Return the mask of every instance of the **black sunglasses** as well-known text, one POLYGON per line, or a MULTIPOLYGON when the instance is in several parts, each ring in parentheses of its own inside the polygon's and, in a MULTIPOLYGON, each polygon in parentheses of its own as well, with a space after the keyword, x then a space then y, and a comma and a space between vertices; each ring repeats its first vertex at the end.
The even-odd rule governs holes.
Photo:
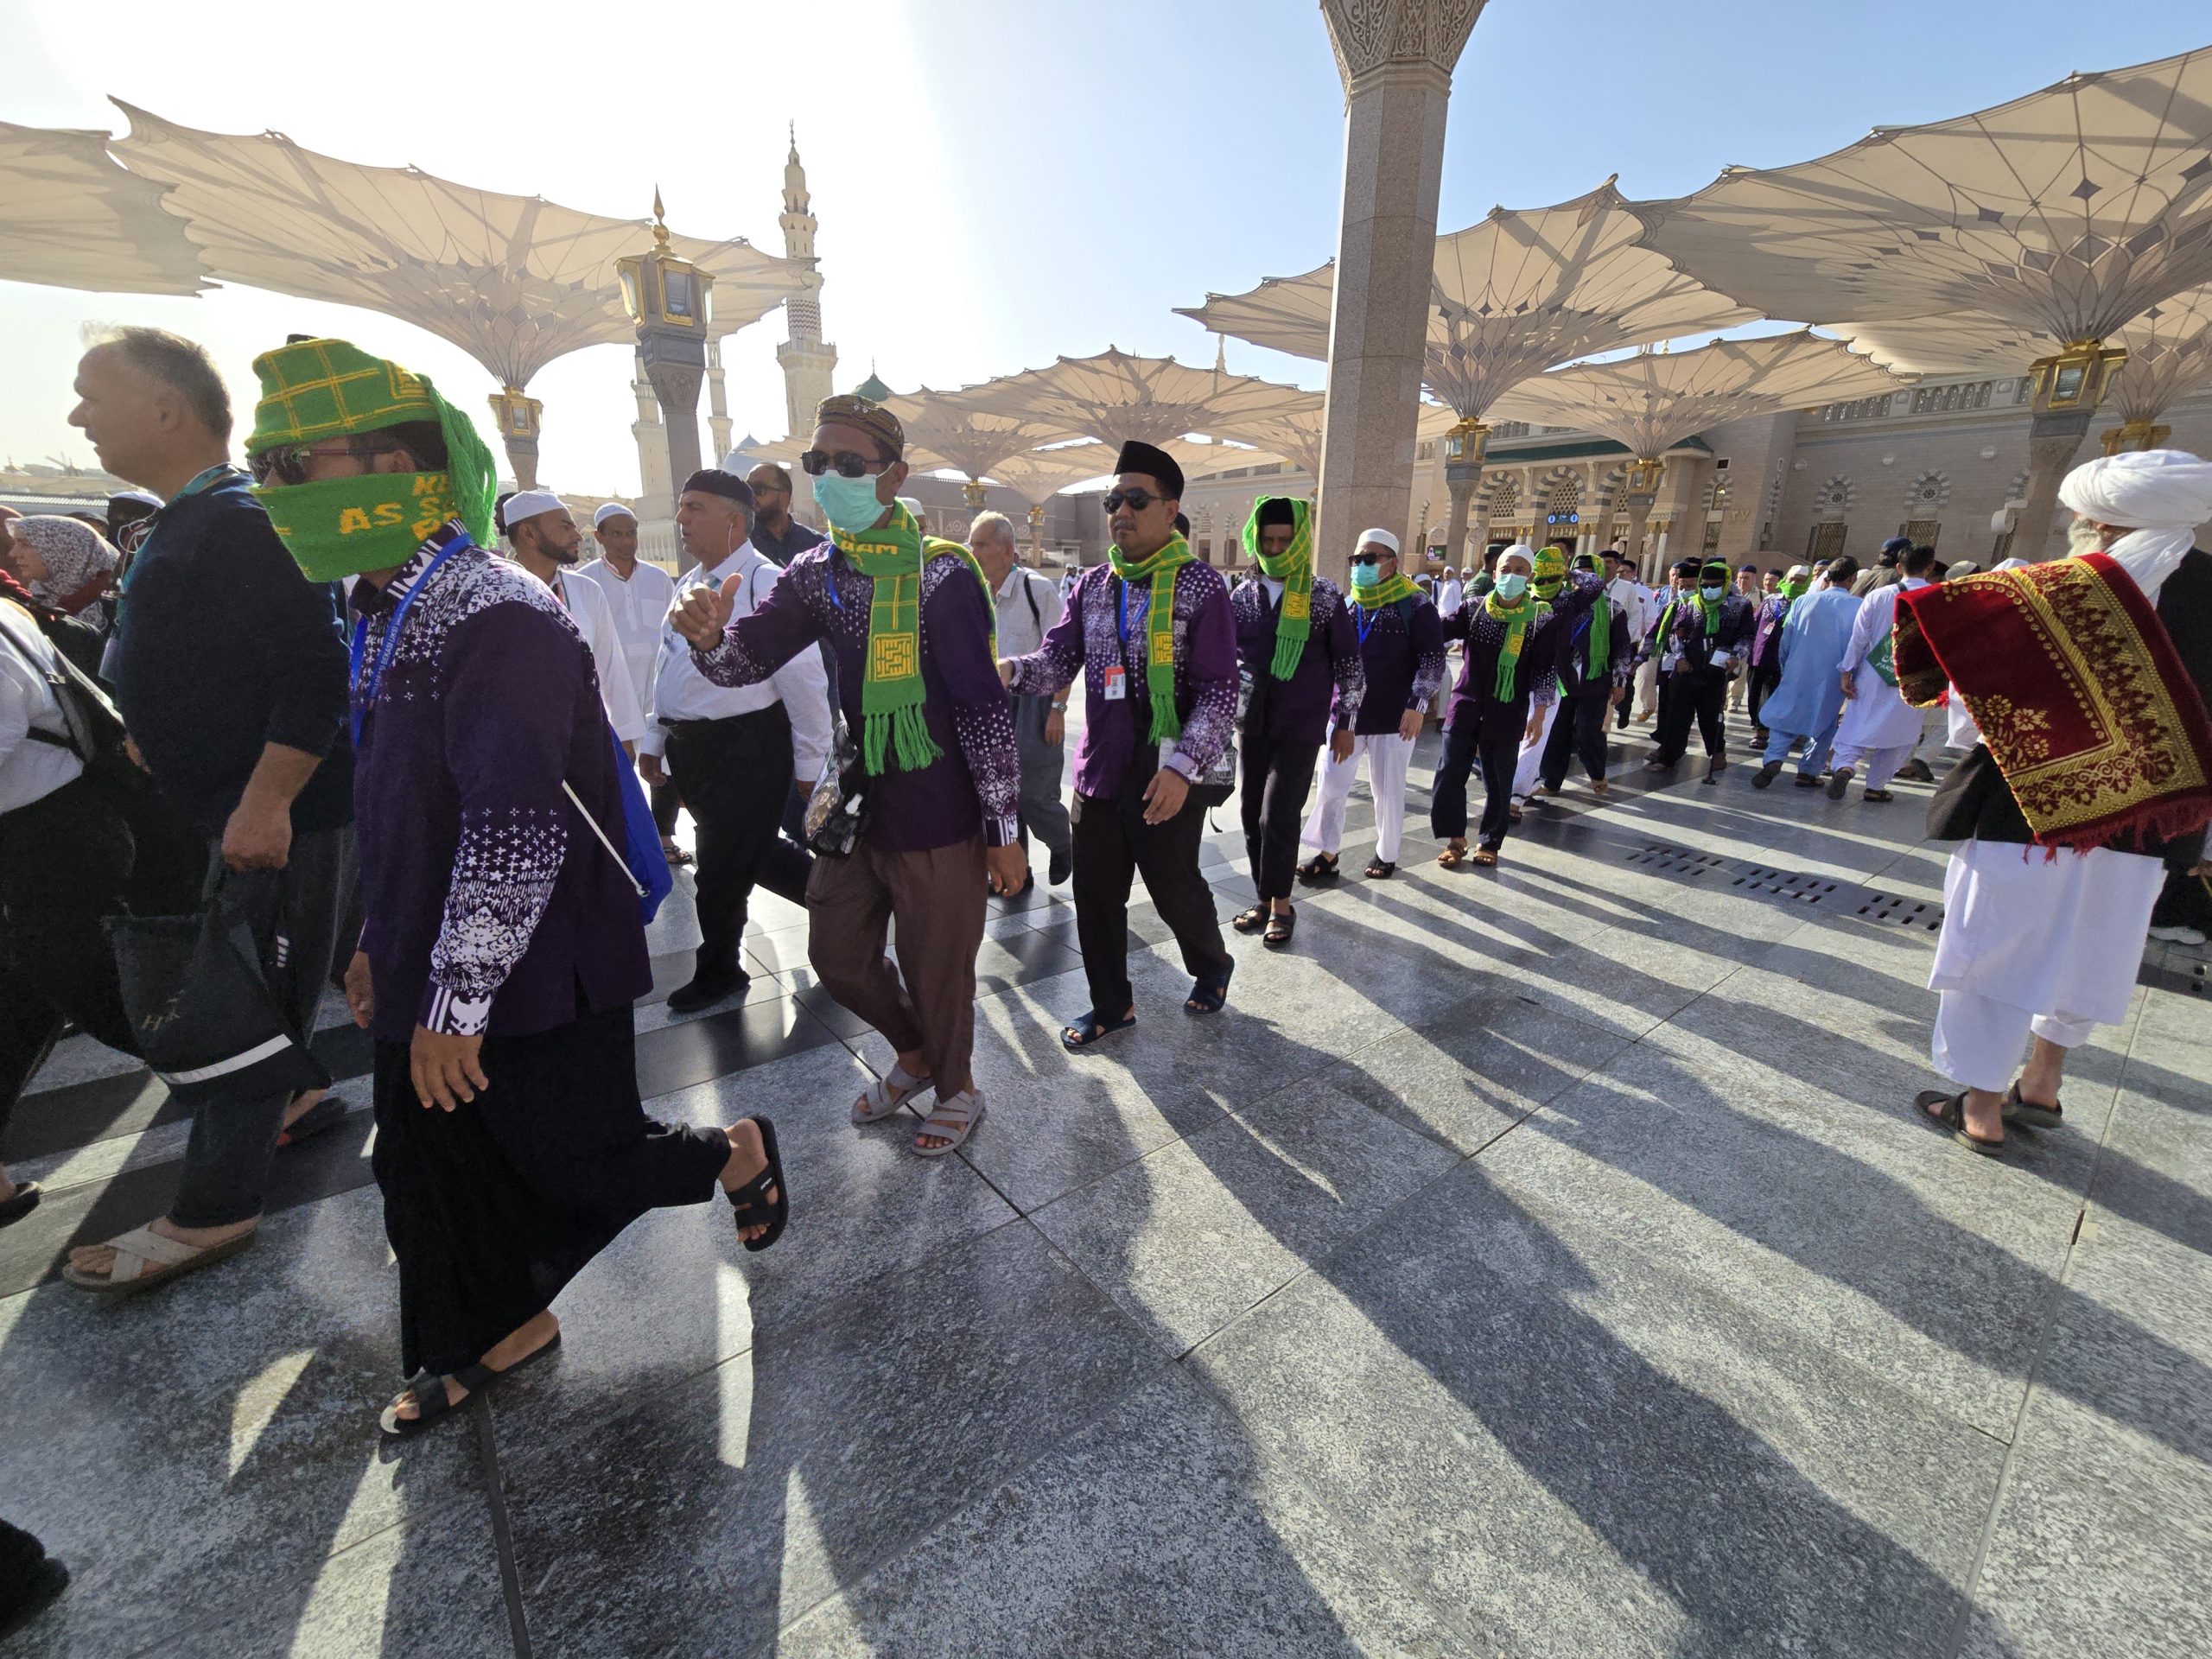
POLYGON ((1395 556, 1389 554, 1363 551, 1355 554, 1351 561, 1354 565, 1378 565, 1387 558, 1395 556))
POLYGON ((247 471, 257 486, 266 486, 273 480, 281 485, 296 486, 307 482, 307 466, 311 457, 348 457, 360 459, 395 451, 402 446, 390 441, 362 440, 337 449, 319 449, 310 444, 276 447, 247 457, 247 471))
POLYGON ((1141 512, 1154 504, 1172 498, 1154 494, 1141 488, 1133 488, 1126 491, 1116 490, 1107 493, 1103 499, 1103 509, 1109 514, 1117 512, 1125 505, 1141 512))
POLYGON ((833 468, 842 477, 854 480, 884 469, 892 463, 849 451, 840 451, 833 454, 817 449, 810 449, 798 457, 803 472, 811 477, 819 477, 833 468))

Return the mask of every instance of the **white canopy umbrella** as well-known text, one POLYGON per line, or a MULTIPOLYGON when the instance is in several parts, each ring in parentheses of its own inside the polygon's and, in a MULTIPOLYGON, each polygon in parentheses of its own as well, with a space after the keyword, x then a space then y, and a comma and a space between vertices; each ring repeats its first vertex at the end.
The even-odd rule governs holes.
POLYGON ((1109 346, 1107 352, 1087 359, 1060 358, 1052 365, 995 379, 942 397, 968 410, 1035 422, 1116 445, 1132 439, 1163 447, 1190 434, 1235 437, 1242 428, 1310 406, 1319 394, 1292 386, 1178 363, 1174 359, 1135 357, 1109 346))
POLYGON ((179 219, 162 209, 163 188, 128 173, 108 154, 109 134, 97 130, 47 130, 0 123, 0 279, 99 291, 194 296, 207 288, 199 256, 179 219))
POLYGON ((2030 495, 2016 540, 2031 558, 2043 552, 2057 485, 2120 359, 2109 340, 2134 317, 2212 280, 2212 48, 2109 73, 2081 74, 1990 110, 1918 126, 1885 128, 1827 157, 1778 168, 1731 168, 1707 188, 1677 201, 1643 204, 1653 246, 1701 280, 1772 315, 1847 324, 1973 314, 2056 339, 2065 349, 2037 363, 2030 495))

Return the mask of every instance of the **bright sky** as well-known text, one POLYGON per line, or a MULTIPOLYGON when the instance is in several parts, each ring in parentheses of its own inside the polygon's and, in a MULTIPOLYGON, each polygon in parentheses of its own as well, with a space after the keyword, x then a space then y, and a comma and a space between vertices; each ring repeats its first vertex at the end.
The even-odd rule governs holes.
MULTIPOLYGON (((612 9, 603 4, 298 5, 216 16, 165 0, 0 0, 0 117, 22 124, 121 129, 110 92, 187 124, 222 131, 281 130, 307 147, 620 216, 646 213, 658 182, 676 229, 701 236, 741 234, 777 252, 786 121, 795 118, 820 227, 825 332, 838 347, 840 390, 875 368, 893 387, 950 386, 1116 346, 1210 363, 1214 340, 1170 308, 1308 269, 1334 253, 1341 172, 1341 94, 1319 10, 1308 0, 855 0, 612 9)), ((2196 6, 2082 9, 2077 0, 1774 0, 1725 12, 1631 0, 1490 0, 1456 74, 1439 226, 1460 229, 1497 203, 1537 207, 1583 193, 1613 171, 1631 198, 1686 194, 1729 163, 1783 165, 1848 144, 1874 125, 1913 124, 1984 108, 2082 69, 2113 68, 2202 46, 2211 30, 2196 6)), ((190 300, 0 286, 0 460, 92 459, 65 420, 80 327, 88 321, 156 322, 207 342, 250 418, 252 356, 296 331, 342 334, 431 374, 489 429, 490 377, 455 349, 411 327, 363 312, 235 289, 190 300)), ((529 388, 547 404, 540 475, 555 488, 629 493, 638 488, 627 352, 603 346, 556 361, 529 388)), ((783 435, 779 311, 724 345, 737 434, 783 435)), ((1320 366, 1230 341, 1231 368, 1318 386, 1320 366)))

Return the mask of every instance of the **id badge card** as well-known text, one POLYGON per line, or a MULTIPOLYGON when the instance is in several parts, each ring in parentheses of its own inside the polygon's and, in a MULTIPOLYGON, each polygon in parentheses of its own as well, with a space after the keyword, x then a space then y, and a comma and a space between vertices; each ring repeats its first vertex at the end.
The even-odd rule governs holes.
POLYGON ((1127 677, 1125 666, 1114 664, 1105 668, 1103 676, 1103 692, 1104 700, 1110 702, 1126 700, 1127 677))

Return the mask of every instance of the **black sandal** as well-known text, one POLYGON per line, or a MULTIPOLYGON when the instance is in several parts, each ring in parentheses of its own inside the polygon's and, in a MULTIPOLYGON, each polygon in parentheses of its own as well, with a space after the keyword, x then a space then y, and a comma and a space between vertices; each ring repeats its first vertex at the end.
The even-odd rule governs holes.
POLYGON ((17 1183, 14 1193, 7 1199, 0 1202, 0 1227, 5 1227, 29 1215, 41 1202, 44 1190, 39 1182, 28 1180, 17 1183))
POLYGON ((494 1371, 480 1362, 464 1367, 451 1376, 465 1390, 460 1402, 450 1401, 443 1386, 444 1377, 426 1369, 405 1384, 403 1394, 413 1395, 417 1414, 411 1419, 397 1416, 399 1402, 397 1398, 380 1415, 380 1428, 388 1438, 406 1439, 419 1433, 445 1416, 457 1412, 481 1393, 559 1349, 563 1334, 557 1331, 543 1346, 502 1370, 494 1371))
POLYGON ((780 1238, 789 1218, 789 1192, 779 1155, 773 1122, 763 1114, 752 1117, 759 1128, 766 1164, 762 1172, 738 1189, 725 1191, 734 1211, 734 1225, 740 1230, 754 1223, 751 1211, 766 1210, 767 1230, 757 1238, 741 1241, 747 1251, 758 1252, 768 1249, 780 1238), (777 1196, 772 1200, 766 1196, 772 1186, 777 1196))
POLYGON ((1924 1091, 1916 1097, 1916 1107, 1932 1126, 1949 1132, 1953 1138, 1982 1155, 1997 1158, 2003 1154, 2004 1141, 1987 1141, 1969 1133, 1964 1121, 1966 1094, 1947 1095, 1941 1091, 1924 1091))
POLYGON ((1234 970, 1233 965, 1217 975, 1208 976, 1197 980, 1184 1006, 1185 1013, 1194 1017, 1218 1014, 1225 1005, 1228 987, 1234 970))
POLYGON ((2017 1082, 2011 1087, 2002 1109, 2004 1122, 2044 1128, 2063 1128, 2063 1103, 2055 1103, 2048 1107, 2024 1102, 2017 1082))
POLYGON ((276 1144, 279 1150, 289 1148, 337 1126, 347 1115, 348 1109, 345 1102, 334 1095, 327 1095, 323 1099, 308 1109, 300 1117, 281 1130, 276 1144))
POLYGON ((1297 867, 1296 874, 1302 884, 1312 886, 1335 880, 1339 874, 1338 855, 1317 854, 1305 863, 1297 867))
POLYGON ((1108 1022, 1101 1020, 1095 1009, 1087 1011, 1078 1022, 1063 1028, 1059 1037, 1063 1046, 1070 1052, 1079 1052, 1099 1041, 1105 1036, 1129 1028, 1137 1023, 1137 1017, 1133 1008, 1119 1021, 1108 1022))
POLYGON ((1241 934, 1249 934, 1261 931, 1266 926, 1268 912, 1265 905, 1255 905, 1236 913, 1231 919, 1231 927, 1241 934))
POLYGON ((1370 879, 1388 879, 1395 874, 1395 861, 1383 861, 1378 858, 1370 861, 1363 872, 1364 876, 1370 879))
POLYGON ((1288 912, 1270 913, 1262 938, 1263 944, 1269 947, 1279 947, 1291 942, 1295 928, 1295 908, 1288 912))

